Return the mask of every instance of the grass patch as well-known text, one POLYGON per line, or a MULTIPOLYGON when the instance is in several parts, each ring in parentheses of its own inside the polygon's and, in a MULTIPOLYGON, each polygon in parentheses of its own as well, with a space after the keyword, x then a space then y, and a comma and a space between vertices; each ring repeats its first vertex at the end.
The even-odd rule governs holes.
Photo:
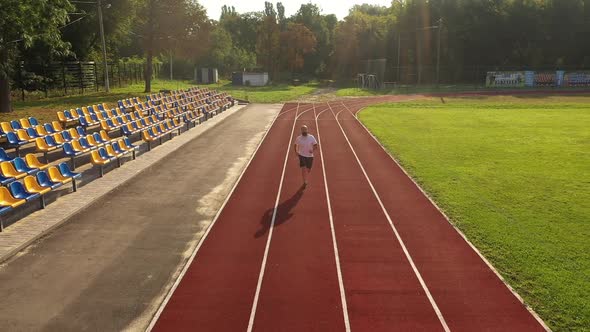
MULTIPOLYGON (((441 86, 431 85, 422 85, 418 86, 412 85, 401 85, 392 89, 380 90, 360 89, 356 87, 349 87, 339 88, 336 93, 337 96, 342 97, 351 97, 374 96, 386 95, 407 94, 432 93, 454 93, 470 91, 516 91, 539 90, 539 88, 490 88, 480 85, 468 84, 446 85, 439 85, 441 86)), ((568 88, 567 91, 578 91, 583 92, 589 90, 586 88, 568 88)), ((559 91, 564 89, 543 88, 547 93, 551 93, 553 91, 559 91)))
POLYGON ((508 97, 447 98, 444 105, 437 99, 373 106, 360 113, 360 118, 389 150, 448 214, 452 220, 484 254, 507 280, 555 331, 590 331, 590 129, 590 97, 579 96, 543 97, 508 97))
MULTIPOLYGON (((120 88, 112 88, 110 94, 103 91, 87 93, 83 95, 75 95, 60 97, 55 97, 30 101, 13 101, 13 105, 14 111, 10 113, 0 113, 0 121, 8 121, 25 117, 34 117, 38 119, 43 123, 57 120, 56 112, 65 110, 104 102, 110 105, 114 106, 118 100, 138 96, 144 98, 146 94, 144 92, 144 83, 139 83, 120 88)), ((194 85, 186 81, 156 80, 152 82, 152 91, 157 92, 162 89, 174 90, 187 88, 194 85)))
POLYGON ((246 100, 255 103, 280 103, 297 99, 299 97, 313 93, 318 87, 318 83, 309 83, 295 86, 284 84, 279 84, 260 87, 234 86, 230 83, 215 86, 215 89, 227 92, 236 98, 246 100))

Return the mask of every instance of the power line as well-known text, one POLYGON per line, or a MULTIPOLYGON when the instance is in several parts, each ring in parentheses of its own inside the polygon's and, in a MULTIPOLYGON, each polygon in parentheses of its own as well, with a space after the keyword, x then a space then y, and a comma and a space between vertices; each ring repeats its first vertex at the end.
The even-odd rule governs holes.
MULTIPOLYGON (((90 15, 87 14, 83 16, 66 24, 65 25, 58 28, 58 30, 61 30, 67 27, 80 21, 90 15)), ((23 38, 12 41, 5 43, 7 44, 16 43, 20 42, 24 40, 23 38)), ((33 37, 44 35, 42 33, 40 34, 33 35, 33 37)))

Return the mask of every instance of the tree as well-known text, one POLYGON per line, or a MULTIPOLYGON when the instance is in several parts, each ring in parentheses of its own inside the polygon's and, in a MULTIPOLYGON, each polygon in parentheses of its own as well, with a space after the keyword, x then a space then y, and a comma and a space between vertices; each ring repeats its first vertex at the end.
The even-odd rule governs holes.
POLYGON ((45 43, 52 53, 63 53, 67 52, 69 45, 61 39, 61 29, 68 21, 68 12, 73 8, 68 0, 3 0, 0 6, 0 112, 11 112, 10 83, 11 68, 18 55, 19 49, 26 49, 37 43, 45 43))
POLYGON ((296 23, 289 23, 286 31, 281 34, 283 49, 283 53, 286 57, 289 70, 293 72, 300 70, 304 67, 304 56, 311 53, 315 52, 315 48, 317 45, 317 41, 312 31, 302 24, 296 23))
POLYGON ((269 72, 269 76, 273 79, 277 63, 276 59, 280 48, 280 33, 279 26, 277 22, 277 14, 272 3, 266 1, 264 15, 258 31, 258 37, 256 45, 256 50, 258 54, 258 62, 269 72))
POLYGON ((208 34, 211 28, 211 24, 203 7, 193 0, 144 0, 143 5, 140 9, 138 17, 145 18, 139 23, 142 31, 143 46, 146 58, 145 79, 145 92, 151 92, 151 81, 153 73, 153 57, 165 51, 170 52, 177 51, 186 56, 198 57, 204 55, 208 47, 205 43, 208 39, 208 34))

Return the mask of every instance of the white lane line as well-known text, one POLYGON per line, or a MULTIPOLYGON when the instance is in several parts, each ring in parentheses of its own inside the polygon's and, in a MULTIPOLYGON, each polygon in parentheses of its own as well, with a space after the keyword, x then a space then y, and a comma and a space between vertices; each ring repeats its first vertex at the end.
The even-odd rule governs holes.
MULTIPOLYGON (((317 121, 317 120, 322 113, 324 113, 324 112, 329 110, 329 108, 327 108, 323 110, 316 115, 316 123, 317 121)), ((315 104, 314 102, 314 106, 315 108, 315 104)))
POLYGON ((296 120, 297 120, 304 114, 308 112, 313 110, 313 108, 311 108, 302 112, 297 115, 296 120))
MULTIPOLYGON (((356 120, 364 129, 403 172, 431 203, 443 216, 449 224, 464 240, 471 248, 493 272, 504 284, 510 291, 522 304, 546 331, 552 331, 539 315, 530 306, 525 303, 523 298, 517 293, 515 289, 510 286, 504 278, 489 261, 458 227, 453 224, 448 216, 429 195, 401 165, 396 158, 394 158, 369 129, 358 119, 358 115, 364 107, 358 110, 354 114, 349 108, 349 112, 354 116, 356 120)), ((407 101, 418 100, 419 98, 414 99, 405 99, 391 102, 403 102, 407 101)), ((343 102, 342 105, 346 107, 343 102)))
POLYGON ((251 332, 253 328, 257 307, 261 288, 265 271, 266 264, 272 238, 277 212, 277 208, 279 204, 283 184, 292 141, 296 123, 298 118, 297 114, 299 110, 299 104, 297 104, 296 116, 292 126, 289 143, 286 152, 280 181, 276 198, 268 234, 267 241, 264 253, 254 298, 251 310, 247 331, 251 332))
MULTIPOLYGON (((343 313, 343 317, 345 325, 345 330, 349 332, 351 331, 348 313, 348 309, 345 295, 345 291, 340 262, 339 253, 335 231, 333 216, 327 179, 324 161, 323 151, 320 130, 318 123, 318 118, 320 114, 329 109, 328 107, 315 117, 316 128, 318 139, 323 175, 329 215, 331 233, 332 237, 336 266, 340 293, 343 313)), ((314 104, 314 116, 315 114, 315 102, 314 104)))
POLYGON ((294 106, 294 107, 283 111, 278 114, 277 118, 282 116, 283 115, 284 115, 294 110, 298 109, 299 105, 299 104, 295 105, 294 106))
POLYGON ((280 114, 278 112, 272 122, 268 130, 264 134, 264 135, 237 179, 214 217, 212 221, 199 241, 175 282, 168 292, 166 296, 151 320, 145 331, 151 331, 155 325, 172 296, 194 260, 199 250, 217 221, 221 213, 224 209, 251 163, 276 121, 276 120, 280 114))
MULTIPOLYGON (((408 250, 392 220, 387 210, 383 204, 376 190, 356 152, 340 123, 336 115, 336 120, 341 130, 359 165, 374 194, 392 229, 403 251, 415 274, 427 296, 443 328, 447 332, 451 332, 440 310, 416 266, 408 250)), ((328 102, 328 105, 334 115, 334 112, 328 102)))

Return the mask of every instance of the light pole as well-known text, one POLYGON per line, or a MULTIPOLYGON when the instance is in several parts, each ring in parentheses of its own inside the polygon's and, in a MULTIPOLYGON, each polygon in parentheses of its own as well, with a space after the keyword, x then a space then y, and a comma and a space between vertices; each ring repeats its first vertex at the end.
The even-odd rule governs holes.
POLYGON ((440 73, 440 61, 441 41, 441 34, 443 23, 443 18, 441 17, 439 21, 438 28, 438 33, 437 50, 437 54, 436 73, 436 82, 437 86, 439 85, 440 73))
POLYGON ((109 76, 108 71, 107 55, 106 48, 106 44, 104 32, 104 28, 102 11, 102 7, 101 0, 97 0, 98 14, 99 24, 100 36, 101 40, 103 57, 104 71, 104 80, 105 90, 107 93, 110 92, 109 76))

